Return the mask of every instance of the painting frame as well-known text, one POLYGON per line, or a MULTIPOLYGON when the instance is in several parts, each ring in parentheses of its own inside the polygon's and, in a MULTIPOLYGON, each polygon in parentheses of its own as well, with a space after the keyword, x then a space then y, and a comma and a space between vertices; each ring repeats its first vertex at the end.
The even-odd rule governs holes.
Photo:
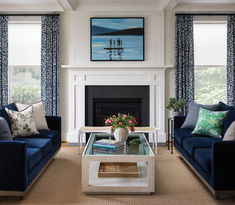
MULTIPOLYGON (((145 59, 145 40, 144 36, 145 34, 144 29, 145 31, 144 17, 91 17, 90 20, 90 61, 144 61, 145 59), (141 48, 142 50, 137 53, 140 54, 140 58, 136 59, 128 58, 124 58, 122 59, 121 57, 119 58, 100 59, 94 58, 94 51, 93 46, 94 48, 93 41, 93 37, 94 39, 93 32, 93 20, 108 20, 120 20, 137 20, 142 21, 142 27, 138 27, 141 29, 141 35, 139 34, 137 34, 143 38, 138 41, 139 45, 141 42, 141 48)), ((109 51, 110 53, 111 48, 105 48, 110 50, 109 51)), ((115 45, 115 40, 114 42, 114 47, 115 45)), ((111 45, 113 43, 110 43, 110 47, 111 45)), ((122 41, 121 39, 121 43, 122 45, 122 41)), ((121 35, 125 36, 124 34, 121 35)), ((124 47, 123 50, 125 49, 124 47)), ((104 35, 103 33, 102 35, 104 35)), ((115 36, 114 34, 113 36, 115 36)), ((118 40, 120 41, 120 39, 118 40)), ((120 42, 118 43, 120 44, 120 42)), ((103 49, 105 49, 104 47, 103 49)), ((107 57, 107 54, 106 55, 107 57)))

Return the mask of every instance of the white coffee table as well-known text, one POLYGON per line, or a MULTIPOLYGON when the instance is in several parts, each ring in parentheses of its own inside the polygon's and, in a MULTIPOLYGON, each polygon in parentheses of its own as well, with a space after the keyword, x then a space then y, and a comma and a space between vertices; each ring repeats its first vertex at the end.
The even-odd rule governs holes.
MULTIPOLYGON (((78 145, 81 151, 82 146, 82 142, 83 134, 90 133, 110 133, 111 128, 108 126, 82 126, 78 131, 78 145)), ((159 129, 158 129, 154 127, 135 127, 135 129, 134 133, 141 133, 146 134, 144 133, 152 134, 153 138, 153 149, 155 149, 155 153, 157 154, 157 150, 158 134, 159 129)))
POLYGON ((93 145, 96 140, 102 138, 110 138, 114 136, 110 134, 97 133, 93 133, 89 139, 82 156, 82 190, 84 193, 91 194, 149 194, 155 192, 155 156, 151 149, 147 140, 144 134, 133 134, 129 135, 128 140, 137 138, 142 142, 134 148, 129 146, 127 141, 125 148, 117 154, 99 153, 95 152, 93 145), (98 177, 98 173, 99 167, 101 162, 136 162, 138 167, 139 173, 139 177, 98 177))

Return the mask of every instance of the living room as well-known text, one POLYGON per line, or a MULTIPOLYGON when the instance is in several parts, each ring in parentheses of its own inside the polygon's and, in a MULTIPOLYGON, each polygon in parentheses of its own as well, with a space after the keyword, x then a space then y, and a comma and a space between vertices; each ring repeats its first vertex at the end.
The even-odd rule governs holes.
POLYGON ((77 0, 0 0, 0 69, 0 204, 181 204, 235 204, 235 167, 232 163, 235 157, 235 54, 235 0, 229 0, 77 0))

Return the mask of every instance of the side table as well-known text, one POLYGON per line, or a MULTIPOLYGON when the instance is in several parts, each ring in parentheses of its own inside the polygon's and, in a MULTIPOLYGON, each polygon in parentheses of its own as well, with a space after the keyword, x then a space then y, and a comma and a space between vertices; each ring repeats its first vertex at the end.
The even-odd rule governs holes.
POLYGON ((174 139, 174 118, 168 118, 168 149, 169 151, 171 147, 171 154, 173 154, 173 149, 174 143, 173 145, 174 139))

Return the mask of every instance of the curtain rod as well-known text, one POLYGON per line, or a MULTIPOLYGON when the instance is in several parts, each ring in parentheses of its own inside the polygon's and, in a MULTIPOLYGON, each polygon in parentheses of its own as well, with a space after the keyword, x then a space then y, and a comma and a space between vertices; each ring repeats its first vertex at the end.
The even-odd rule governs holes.
POLYGON ((178 16, 176 15, 186 15, 201 16, 224 16, 231 15, 235 15, 235 13, 177 13, 174 15, 178 16))
POLYGON ((61 14, 0 14, 0 16, 58 16, 61 14))

